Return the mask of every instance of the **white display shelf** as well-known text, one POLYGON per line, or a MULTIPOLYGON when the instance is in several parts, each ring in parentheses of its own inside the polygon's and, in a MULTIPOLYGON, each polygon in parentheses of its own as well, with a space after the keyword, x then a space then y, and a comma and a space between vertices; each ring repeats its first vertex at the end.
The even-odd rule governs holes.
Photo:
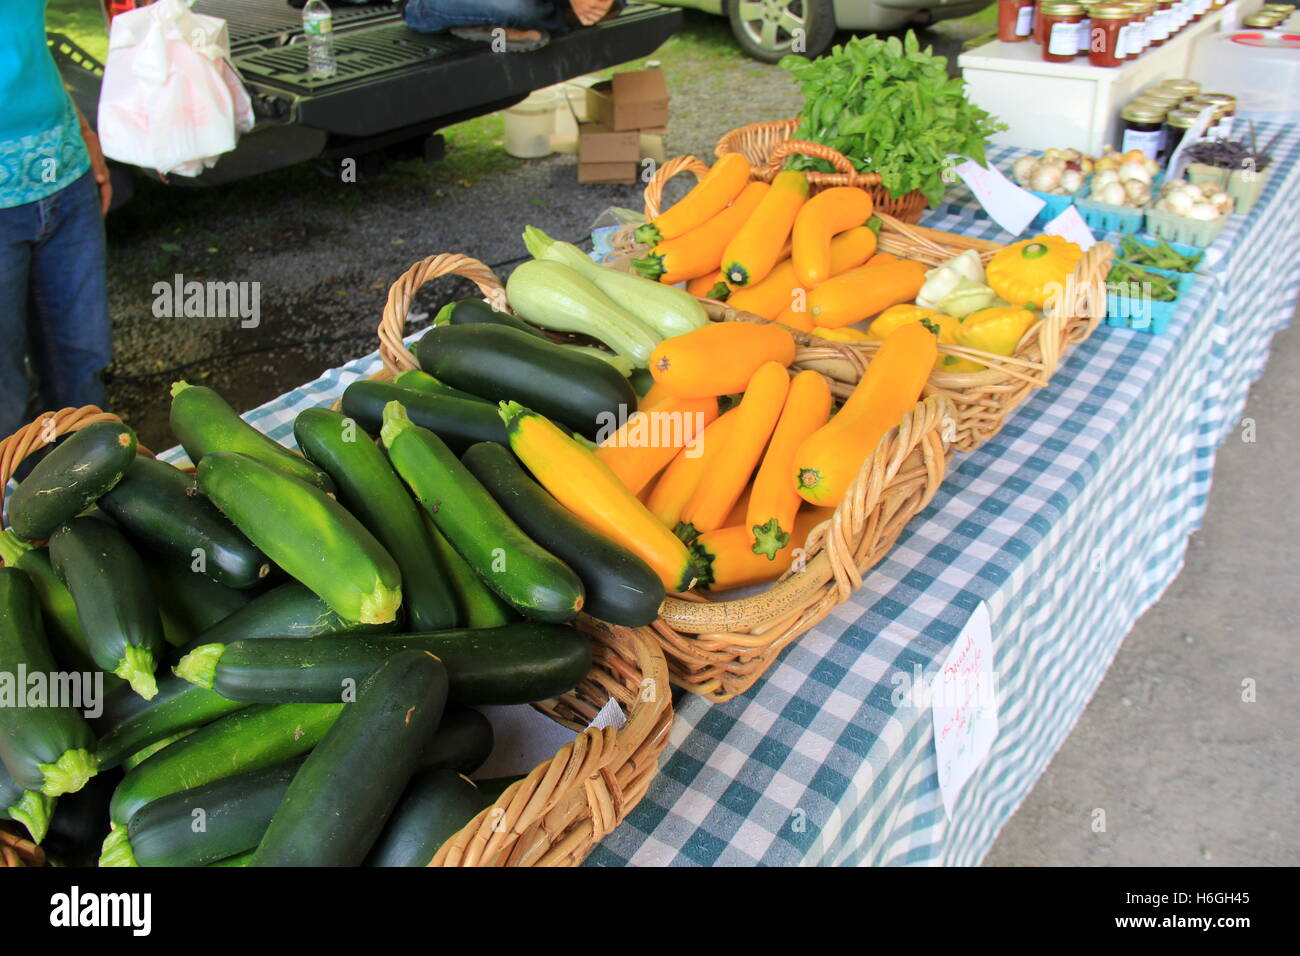
POLYGON ((1219 31, 1221 22, 1237 25, 1244 13, 1258 8, 1263 0, 1237 0, 1189 25, 1160 47, 1147 49, 1139 58, 1115 68, 1093 67, 1084 55, 1066 64, 1042 61, 1041 47, 1033 42, 1009 43, 994 41, 962 54, 958 60, 971 100, 1010 126, 1008 130, 993 137, 995 143, 1039 150, 1051 147, 1075 148, 1096 156, 1107 143, 1118 145, 1121 107, 1140 92, 1166 79, 1187 77, 1194 45, 1200 37, 1219 31))

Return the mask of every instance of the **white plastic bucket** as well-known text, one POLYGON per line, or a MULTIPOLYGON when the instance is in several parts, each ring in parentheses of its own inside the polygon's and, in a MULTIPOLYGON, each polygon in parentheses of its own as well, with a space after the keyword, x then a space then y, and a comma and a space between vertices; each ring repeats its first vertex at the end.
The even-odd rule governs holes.
POLYGON ((518 158, 539 158, 551 154, 551 136, 555 128, 555 113, 562 100, 562 95, 551 87, 534 92, 523 101, 504 111, 504 145, 507 153, 518 158))

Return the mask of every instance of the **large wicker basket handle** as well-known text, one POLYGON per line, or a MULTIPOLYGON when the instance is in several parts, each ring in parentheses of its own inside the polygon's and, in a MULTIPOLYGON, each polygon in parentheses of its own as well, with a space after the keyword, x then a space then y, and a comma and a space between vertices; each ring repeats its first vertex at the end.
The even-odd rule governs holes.
POLYGON ((663 191, 668 181, 680 172, 691 172, 699 181, 706 175, 710 167, 692 155, 684 155, 667 160, 658 168, 643 192, 646 221, 655 219, 662 211, 663 191))
POLYGON ((841 153, 825 145, 808 141, 786 140, 775 145, 770 152, 766 168, 773 173, 780 170, 787 158, 792 155, 801 154, 830 162, 840 174, 854 177, 858 185, 868 185, 880 182, 879 174, 858 172, 851 161, 841 153))
POLYGON ((416 368, 417 363, 403 341, 406 321, 410 306, 418 289, 427 282, 445 275, 458 275, 472 280, 492 305, 504 312, 506 308, 504 289, 499 279, 490 268, 478 260, 461 254, 437 254, 415 263, 392 284, 378 329, 380 352, 385 368, 392 374, 416 368))

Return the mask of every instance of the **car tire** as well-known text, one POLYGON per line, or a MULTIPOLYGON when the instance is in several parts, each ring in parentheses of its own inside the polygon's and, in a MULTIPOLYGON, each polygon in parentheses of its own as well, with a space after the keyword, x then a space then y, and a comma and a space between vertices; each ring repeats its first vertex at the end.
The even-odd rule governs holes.
POLYGON ((728 0, 728 17, 733 34, 741 47, 749 56, 773 64, 794 51, 810 58, 820 55, 830 46, 836 29, 832 0, 728 0), (793 50, 794 30, 803 29, 803 50, 793 50))

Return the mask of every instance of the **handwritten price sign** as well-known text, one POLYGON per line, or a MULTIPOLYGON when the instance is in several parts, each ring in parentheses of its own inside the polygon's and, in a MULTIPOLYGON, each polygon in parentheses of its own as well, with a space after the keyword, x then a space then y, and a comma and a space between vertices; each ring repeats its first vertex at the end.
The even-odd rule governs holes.
POLYGON ((966 782, 987 757, 998 732, 996 687, 991 636, 991 619, 987 606, 981 601, 963 629, 931 686, 933 724, 940 788, 947 815, 952 818, 957 798, 966 782))

